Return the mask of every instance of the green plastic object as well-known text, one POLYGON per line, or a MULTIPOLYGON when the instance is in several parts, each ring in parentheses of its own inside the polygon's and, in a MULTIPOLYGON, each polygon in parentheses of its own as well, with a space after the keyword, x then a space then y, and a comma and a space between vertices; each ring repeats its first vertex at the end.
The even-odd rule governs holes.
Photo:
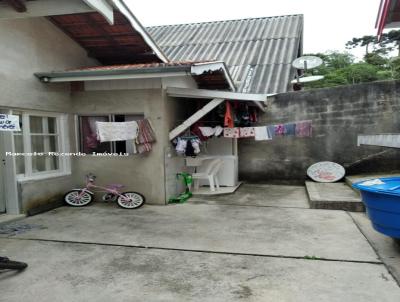
POLYGON ((192 176, 189 174, 185 172, 183 172, 177 174, 177 179, 179 180, 180 176, 183 180, 183 182, 185 186, 185 192, 182 193, 178 196, 169 198, 168 203, 183 203, 187 201, 191 196, 192 198, 192 192, 190 191, 190 187, 193 182, 192 176))

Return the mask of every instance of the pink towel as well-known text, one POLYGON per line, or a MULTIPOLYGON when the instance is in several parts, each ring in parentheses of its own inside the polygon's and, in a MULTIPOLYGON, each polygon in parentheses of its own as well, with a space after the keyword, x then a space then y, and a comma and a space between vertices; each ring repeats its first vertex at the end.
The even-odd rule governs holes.
POLYGON ((296 125, 296 136, 299 137, 311 137, 312 135, 312 121, 310 120, 308 120, 306 121, 297 122, 296 125))

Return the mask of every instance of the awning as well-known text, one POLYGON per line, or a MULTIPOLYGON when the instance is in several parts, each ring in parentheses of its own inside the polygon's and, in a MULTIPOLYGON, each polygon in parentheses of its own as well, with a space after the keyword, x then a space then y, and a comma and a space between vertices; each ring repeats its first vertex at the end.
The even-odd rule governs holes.
POLYGON ((168 63, 135 64, 100 66, 62 71, 36 73, 35 76, 45 83, 60 82, 94 81, 99 80, 137 79, 146 78, 155 78, 191 75, 195 80, 199 87, 203 88, 235 91, 231 77, 224 63, 220 62, 170 62, 168 63))

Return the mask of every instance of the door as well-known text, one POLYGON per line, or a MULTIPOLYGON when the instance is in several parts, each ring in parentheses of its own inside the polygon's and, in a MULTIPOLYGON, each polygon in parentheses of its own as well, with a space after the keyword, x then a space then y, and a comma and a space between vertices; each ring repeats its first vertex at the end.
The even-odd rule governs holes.
POLYGON ((0 131, 0 214, 5 212, 6 208, 6 203, 5 184, 5 155, 2 146, 4 146, 3 134, 0 131))
MULTIPOLYGON (((13 152, 13 136, 12 132, 8 131, 0 131, 0 213, 15 214, 20 214, 20 206, 18 202, 18 198, 15 167, 15 162, 14 158, 10 156, 6 156, 6 152, 13 152)), ((9 114, 12 113, 8 110, 4 110, 0 109, 0 114, 9 114)))

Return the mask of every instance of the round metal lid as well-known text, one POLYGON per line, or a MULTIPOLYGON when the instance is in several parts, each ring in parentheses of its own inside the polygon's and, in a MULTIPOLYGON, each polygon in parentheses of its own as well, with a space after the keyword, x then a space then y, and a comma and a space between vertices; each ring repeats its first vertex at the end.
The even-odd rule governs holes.
POLYGON ((313 180, 317 182, 329 183, 338 181, 344 177, 345 175, 345 169, 340 165, 336 163, 327 161, 323 161, 325 162, 319 162, 310 166, 307 170, 307 175, 313 180))

